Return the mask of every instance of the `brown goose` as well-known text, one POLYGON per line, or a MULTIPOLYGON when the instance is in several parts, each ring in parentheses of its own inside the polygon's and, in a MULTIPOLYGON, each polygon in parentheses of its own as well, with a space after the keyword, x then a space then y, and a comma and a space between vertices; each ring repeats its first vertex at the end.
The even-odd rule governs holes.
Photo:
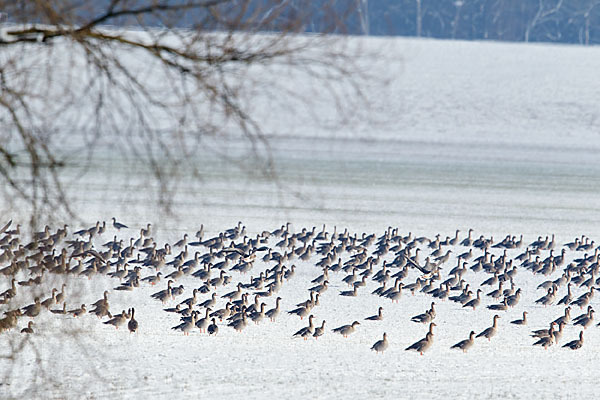
POLYGON ((316 340, 325 333, 325 327, 326 321, 324 320, 323 319, 322 324, 320 327, 316 327, 314 332, 313 337, 315 337, 315 341, 316 340))
POLYGON ((79 317, 86 313, 87 312, 85 304, 82 304, 80 308, 75 309, 71 310, 68 311, 68 314, 72 314, 74 318, 75 317, 79 317))
POLYGON ((451 349, 455 349, 453 348, 459 349, 466 353, 467 351, 474 343, 475 332, 471 331, 468 339, 465 339, 459 342, 452 346, 451 345, 451 349))
POLYGON ((379 321, 383 320, 383 316, 382 311, 383 311, 383 307, 379 307, 378 310, 378 314, 365 318, 365 320, 375 321, 379 321))
POLYGON ((383 336, 382 340, 376 341, 370 349, 376 351, 377 354, 381 352, 382 353, 387 349, 389 344, 388 345, 387 333, 384 333, 383 336))
POLYGON ((429 330, 425 338, 421 339, 405 349, 406 350, 412 350, 420 353, 420 356, 431 347, 433 343, 433 327, 437 325, 432 322, 430 326, 429 330))
POLYGON ((33 331, 33 326, 34 322, 33 321, 29 321, 27 327, 22 329, 20 332, 22 333, 31 334, 35 331, 33 331))
POLYGON ((113 325, 117 329, 124 324, 127 320, 128 319, 125 310, 123 310, 122 313, 114 317, 109 320, 104 322, 104 324, 113 325))
POLYGON ((514 320, 510 322, 511 324, 520 325, 527 325, 527 311, 525 311, 524 310, 522 319, 520 319, 514 320))
POLYGON ((579 338, 579 339, 569 342, 562 346, 563 348, 567 348, 567 347, 573 350, 576 350, 582 347, 583 343, 583 331, 580 331, 579 338))
POLYGON ((345 338, 346 338, 355 331, 357 326, 360 325, 360 322, 356 321, 355 320, 352 324, 346 325, 341 326, 332 330, 335 333, 339 333, 345 338))
POLYGON ((491 341, 491 338, 496 335, 497 329, 497 321, 500 317, 496 314, 493 318, 493 322, 492 326, 486 329, 477 335, 476 337, 483 337, 488 338, 488 341, 491 341))
POLYGON ((33 318, 34 317, 38 316, 41 310, 41 305, 39 297, 36 297, 34 303, 23 308, 23 315, 25 315, 33 318))
POLYGON ((314 333, 314 327, 313 323, 314 315, 311 314, 309 317, 309 324, 308 326, 301 329, 294 334, 293 337, 300 336, 298 337, 303 337, 304 339, 305 340, 314 333))

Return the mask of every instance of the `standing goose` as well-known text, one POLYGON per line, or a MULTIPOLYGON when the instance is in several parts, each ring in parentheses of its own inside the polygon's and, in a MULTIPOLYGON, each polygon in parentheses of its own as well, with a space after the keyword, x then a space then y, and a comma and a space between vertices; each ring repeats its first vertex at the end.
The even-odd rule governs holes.
POLYGON ((561 324, 559 323, 563 322, 567 325, 570 321, 570 314, 571 308, 572 307, 568 306, 565 308, 565 312, 563 316, 559 317, 555 320, 553 321, 557 324, 561 324))
POLYGON ((207 331, 209 335, 216 335, 218 332, 218 327, 214 318, 211 319, 211 324, 208 326, 207 331))
POLYGON ((250 317, 253 322, 258 325, 264 318, 265 314, 265 303, 261 303, 260 307, 260 311, 255 311, 250 314, 250 317))
POLYGON ((274 322, 277 317, 280 313, 280 305, 281 297, 277 297, 276 302, 276 306, 266 312, 266 316, 270 319, 271 322, 274 322))
POLYGON ((206 308, 206 313, 204 318, 202 318, 195 323, 195 326, 200 329, 200 333, 205 332, 209 324, 209 313, 212 311, 211 308, 206 308))
POLYGON ((56 304, 59 304, 64 302, 66 297, 65 290, 66 286, 67 285, 63 283, 62 285, 61 292, 56 295, 56 304))
POLYGON ((579 338, 578 340, 574 340, 570 342, 569 342, 562 346, 564 348, 569 348, 572 350, 576 350, 582 347, 583 343, 583 331, 584 330, 580 331, 579 338))
POLYGON ((313 337, 315 337, 315 341, 316 340, 325 333, 325 325, 326 321, 324 320, 323 319, 322 324, 320 327, 316 327, 314 332, 313 337))
POLYGON ((197 311, 194 311, 191 316, 191 318, 176 326, 171 328, 173 330, 179 330, 183 332, 185 336, 189 336, 189 332, 195 327, 197 311))
POLYGON ((224 318, 230 317, 231 313, 231 304, 232 303, 228 302, 225 307, 226 308, 220 309, 210 314, 211 317, 216 317, 220 319, 221 322, 224 318))
POLYGON ((383 333, 383 339, 378 341, 374 343, 370 350, 375 350, 377 354, 381 352, 382 353, 386 350, 388 346, 387 333, 383 333))
POLYGON ((500 318, 496 313, 493 318, 493 323, 491 327, 489 327, 480 333, 476 336, 477 338, 482 337, 488 338, 488 341, 491 341, 491 338, 496 335, 497 329, 497 319, 500 318))
POLYGON ((172 280, 168 280, 167 285, 167 289, 162 290, 151 295, 152 298, 160 300, 163 304, 169 299, 173 297, 172 294, 172 284, 175 282, 172 280))
POLYGON ((437 325, 434 322, 430 323, 429 330, 425 338, 421 339, 405 349, 405 350, 410 351, 408 350, 413 350, 420 353, 421 355, 430 348, 433 343, 433 327, 437 325))
POLYGON ((346 337, 354 332, 355 332, 357 326, 360 325, 360 322, 356 321, 349 325, 344 325, 334 329, 332 331, 336 333, 340 333, 344 338, 348 338, 346 337))
POLYGON ((308 326, 303 328, 296 332, 293 336, 294 337, 298 336, 304 338, 305 341, 306 339, 312 335, 313 335, 314 331, 314 327, 313 323, 314 315, 311 314, 309 317, 309 324, 308 326))
POLYGON ((479 289, 477 291, 477 296, 476 298, 469 301, 463 305, 463 309, 465 307, 472 307, 474 311, 478 305, 479 306, 481 302, 481 298, 480 296, 482 291, 483 290, 479 289))
POLYGON ((125 312, 123 309, 122 313, 114 317, 109 320, 104 322, 104 324, 114 325, 113 326, 117 329, 126 322, 128 318, 127 317, 125 312))
POLYGON ((53 288, 51 297, 43 301, 42 301, 41 305, 47 309, 48 309, 52 306, 57 303, 56 298, 57 289, 55 288, 53 288))
POLYGON ((130 332, 131 333, 135 333, 137 330, 139 325, 137 321, 134 317, 135 310, 133 307, 131 310, 131 318, 128 323, 128 329, 130 332))
POLYGON ((392 304, 395 301, 397 304, 402 295, 402 289, 404 285, 404 284, 400 282, 400 283, 397 282, 394 290, 386 295, 386 297, 392 300, 392 304))
POLYGON ((23 315, 25 315, 33 318, 34 317, 38 316, 41 310, 41 305, 39 297, 36 297, 34 303, 23 308, 23 315))
POLYGON ((585 329, 593 323, 593 315, 595 311, 592 308, 585 316, 574 323, 574 325, 579 325, 583 327, 585 329))
POLYGON ((471 331, 468 339, 465 339, 459 342, 452 346, 451 345, 451 349, 455 349, 453 348, 459 349, 466 353, 467 351, 474 343, 475 332, 471 331))

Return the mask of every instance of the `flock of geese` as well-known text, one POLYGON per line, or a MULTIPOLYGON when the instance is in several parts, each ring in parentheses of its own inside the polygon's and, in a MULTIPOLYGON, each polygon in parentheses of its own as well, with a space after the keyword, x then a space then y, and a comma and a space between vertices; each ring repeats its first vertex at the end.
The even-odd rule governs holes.
MULTIPOLYGON (((330 287, 347 286, 328 300, 333 302, 337 296, 363 298, 371 295, 383 302, 399 303, 404 293, 421 296, 429 309, 411 318, 412 322, 429 326, 425 336, 405 348, 422 355, 434 345, 436 302, 445 301, 455 303, 458 310, 492 310, 491 325, 479 333, 471 329, 469 336, 450 347, 466 352, 476 344, 477 338, 492 340, 498 333, 500 314, 518 305, 524 290, 515 284, 516 274, 533 274, 542 280, 537 288, 545 293, 534 302, 545 307, 561 307, 560 317, 546 323, 547 328, 531 331, 533 345, 546 348, 556 345, 575 350, 583 346, 585 329, 594 324, 594 311, 591 302, 600 279, 599 246, 584 235, 564 244, 555 243, 554 235, 526 243, 519 237, 509 235, 498 242, 483 236, 474 239, 471 228, 461 239, 459 229, 453 237, 414 237, 411 232, 403 236, 397 228, 389 228, 381 234, 355 234, 313 228, 294 233, 290 224, 249 236, 241 223, 212 237, 205 237, 203 226, 192 236, 186 234, 177 242, 159 246, 152 235, 151 224, 137 231, 113 219, 111 224, 99 223, 71 233, 67 225, 55 230, 48 226, 42 231, 24 235, 19 225, 12 229, 12 220, 0 228, 0 277, 7 288, 0 287, 0 333, 22 326, 22 334, 34 334, 35 318, 46 312, 71 318, 93 314, 105 324, 137 333, 139 326, 133 307, 114 315, 108 302, 112 291, 135 291, 142 286, 158 287, 150 298, 162 303, 164 311, 180 320, 172 329, 187 335, 197 332, 215 335, 226 327, 242 332, 250 323, 259 324, 268 318, 272 323, 286 313, 309 323, 290 336, 306 340, 319 338, 329 332, 348 337, 361 328, 361 322, 373 324, 384 319, 383 306, 373 315, 328 330, 325 319, 315 325, 322 296, 330 287), (71 308, 67 307, 67 284, 51 289, 49 297, 36 295, 31 304, 19 304, 26 296, 47 288, 47 276, 79 278, 110 277, 116 286, 105 291, 102 298, 71 308), (307 299, 283 311, 282 304, 287 302, 278 294, 283 286, 292 285, 299 269, 312 279, 305 289, 307 299), (562 343, 563 328, 570 324, 581 328, 577 339, 562 343), (136 234, 128 239, 118 238, 121 231, 136 234), (196 286, 190 291, 181 283, 184 279, 196 286), (586 311, 573 318, 570 313, 578 308, 586 311), (366 289, 368 283, 376 286, 375 290, 366 289), (248 273, 259 271, 258 275, 248 277, 248 273)), ((381 354, 389 347, 388 334, 384 331, 381 338, 370 349, 381 354)), ((527 326, 528 310, 520 318, 509 322, 517 326, 527 326)))

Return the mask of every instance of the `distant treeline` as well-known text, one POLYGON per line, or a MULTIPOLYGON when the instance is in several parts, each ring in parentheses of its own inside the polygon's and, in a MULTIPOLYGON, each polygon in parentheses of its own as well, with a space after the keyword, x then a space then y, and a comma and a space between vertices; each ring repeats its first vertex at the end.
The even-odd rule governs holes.
MULTIPOLYGON (((217 4, 222 15, 230 15, 243 24, 236 24, 236 29, 278 30, 289 21, 291 26, 299 27, 307 32, 333 32, 358 35, 415 36, 448 39, 547 42, 582 44, 600 44, 600 0, 267 0, 161 0, 98 0, 86 3, 79 0, 61 0, 64 8, 76 7, 81 16, 101 16, 108 7, 145 7, 151 4, 217 4), (276 14, 278 18, 268 19, 271 14, 276 14), (256 14, 264 17, 257 21, 256 14), (245 21, 253 22, 243 27, 245 21), (268 10, 279 10, 272 13, 268 10)), ((151 14, 140 17, 128 15, 110 19, 105 23, 122 26, 135 25, 171 26, 217 30, 227 28, 227 23, 213 18, 209 9, 201 7, 178 14, 168 22, 151 14)), ((36 2, 23 2, 20 8, 12 7, 13 15, 7 14, 4 19, 10 22, 45 22, 32 19, 28 10, 35 6, 36 2)))
POLYGON ((572 43, 577 44, 600 44, 600 0, 375 0, 369 1, 357 0, 363 16, 367 15, 368 19, 356 24, 355 31, 372 35, 417 36, 449 39, 519 41, 572 43))

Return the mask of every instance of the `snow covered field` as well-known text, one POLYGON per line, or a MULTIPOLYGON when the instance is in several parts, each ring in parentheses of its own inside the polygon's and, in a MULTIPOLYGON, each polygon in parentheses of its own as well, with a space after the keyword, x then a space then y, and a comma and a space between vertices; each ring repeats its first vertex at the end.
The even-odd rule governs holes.
MULTIPOLYGON (((284 109, 264 116, 282 182, 300 193, 300 197, 251 176, 210 154, 200 154, 205 170, 203 187, 188 187, 183 179, 173 201, 180 214, 174 218, 161 216, 143 204, 148 195, 145 172, 119 168, 118 160, 98 159, 98 167, 87 182, 74 182, 70 187, 76 209, 84 213, 90 224, 115 216, 133 228, 119 233, 126 243, 149 221, 157 227, 153 235, 159 244, 176 242, 185 233, 192 235, 203 223, 207 239, 242 220, 250 236, 291 221, 294 233, 326 224, 329 231, 382 235, 388 226, 398 227, 401 235, 444 237, 475 228, 474 238, 493 236, 496 244, 507 234, 523 234, 526 245, 541 236, 556 234, 557 248, 583 234, 597 241, 600 237, 600 123, 598 119, 600 52, 598 48, 369 38, 366 43, 386 50, 386 72, 396 75, 386 93, 367 93, 387 121, 371 126, 367 121, 334 133, 284 109)), ((546 293, 535 288, 540 282, 561 277, 563 267, 585 253, 578 251, 550 276, 534 275, 519 267, 514 283, 524 291, 518 306, 500 313, 498 333, 490 342, 479 338, 466 355, 449 346, 490 326, 494 312, 484 308, 495 301, 484 295, 481 307, 470 311, 452 302, 438 300, 434 345, 422 356, 403 349, 425 336, 428 327, 409 320, 428 309, 432 296, 405 292, 398 304, 370 294, 378 285, 370 280, 356 298, 339 296, 345 273, 331 273, 331 286, 313 310, 316 326, 326 319, 328 332, 317 340, 292 339, 292 334, 308 323, 284 312, 274 323, 250 324, 241 334, 222 324, 215 338, 194 330, 189 336, 170 330, 179 320, 149 295, 166 287, 164 280, 155 287, 143 283, 132 292, 111 291, 109 296, 111 313, 135 306, 140 328, 135 334, 108 326, 89 314, 78 319, 42 312, 18 360, 0 360, 0 398, 138 398, 145 396, 164 398, 220 397, 274 398, 591 398, 596 391, 599 330, 595 325, 586 330, 584 347, 575 352, 552 345, 548 350, 532 346, 529 330, 547 328, 549 322, 563 314, 563 306, 544 307, 533 302, 546 293), (357 319, 362 324, 346 339, 329 330, 357 319), (391 344, 383 356, 369 350, 385 331, 391 344), (530 313, 527 328, 509 324, 526 310, 530 313), (383 322, 362 321, 384 306, 383 322)), ((294 260, 296 275, 280 289, 283 311, 307 299, 311 280, 321 273, 314 254, 309 261, 294 260)), ((72 277, 68 278, 69 309, 98 300, 105 289, 116 287, 119 279, 72 277)), ((258 261, 248 275, 230 272, 234 282, 216 291, 220 296, 275 264, 258 261)), ((19 332, 28 318, 21 319, 18 328, 0 335, 2 355, 23 337, 19 332)), ((201 285, 197 278, 185 277, 176 282, 186 288, 179 301, 191 296, 192 289, 201 285)), ((447 247, 454 252, 441 271, 444 280, 464 247, 447 247)), ((468 271, 463 278, 474 287, 490 275, 468 271)), ((568 324, 559 345, 576 338, 580 329, 568 324)), ((96 241, 96 248, 113 237, 111 229, 96 241)), ((413 283, 420 273, 413 269, 403 283, 413 283)), ((524 247, 507 251, 510 259, 524 251, 524 247)), ((32 301, 34 294, 21 291, 22 301, 32 301)), ((230 152, 241 151, 235 142, 226 142, 230 152)), ((11 286, 9 281, 1 280, 0 292, 11 286)), ((564 285, 558 289, 558 300, 567 292, 564 285)), ((573 288, 575 296, 585 292, 584 288, 573 288)), ((274 305, 274 297, 268 297, 267 309, 274 305)), ((584 312, 573 306, 573 316, 584 312)), ((381 261, 395 258, 389 252, 381 261)))

